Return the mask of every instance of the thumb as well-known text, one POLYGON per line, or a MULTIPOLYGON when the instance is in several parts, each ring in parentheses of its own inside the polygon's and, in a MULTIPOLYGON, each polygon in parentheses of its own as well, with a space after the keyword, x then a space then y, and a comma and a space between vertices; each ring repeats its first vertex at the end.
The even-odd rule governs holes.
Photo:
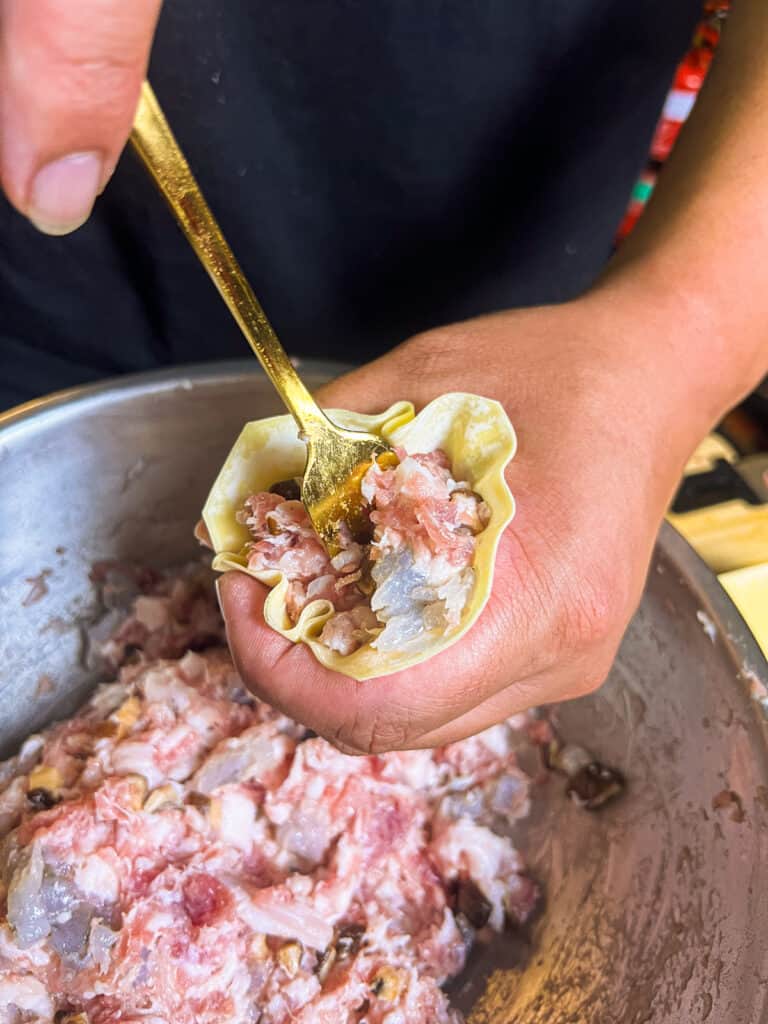
POLYGON ((94 201, 112 173, 130 131, 159 10, 160 0, 0 0, 0 181, 11 203, 41 230, 50 234, 65 234, 79 227, 89 217, 94 201))
POLYGON ((335 408, 370 414, 380 413, 386 409, 395 401, 411 398, 412 382, 409 388, 403 381, 399 370, 398 349, 337 378, 316 391, 315 397, 319 405, 326 409, 335 408))

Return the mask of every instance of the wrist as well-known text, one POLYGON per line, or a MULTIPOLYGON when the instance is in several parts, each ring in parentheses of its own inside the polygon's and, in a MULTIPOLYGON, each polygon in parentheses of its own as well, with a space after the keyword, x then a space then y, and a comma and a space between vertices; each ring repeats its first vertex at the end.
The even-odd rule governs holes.
POLYGON ((680 422, 686 419, 692 445, 716 425, 723 415, 758 385, 768 369, 768 294, 766 298, 766 316, 737 308, 714 286, 692 279, 684 270, 677 275, 659 259, 622 259, 618 257, 583 300, 594 316, 602 316, 619 335, 616 344, 625 363, 649 375, 660 401, 668 400, 678 406, 680 422))
POLYGON ((599 403, 606 417, 605 429, 613 433, 625 458, 632 464, 638 493, 636 497, 649 522, 663 515, 672 499, 691 454, 740 395, 738 376, 722 354, 701 310, 687 311, 683 296, 651 289, 639 278, 606 278, 574 304, 579 336, 589 340, 588 368, 602 397, 599 403))

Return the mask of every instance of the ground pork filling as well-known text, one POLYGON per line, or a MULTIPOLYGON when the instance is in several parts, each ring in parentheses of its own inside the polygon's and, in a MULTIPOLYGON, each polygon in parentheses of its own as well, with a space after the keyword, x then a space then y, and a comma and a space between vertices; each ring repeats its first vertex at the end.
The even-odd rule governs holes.
POLYGON ((113 612, 122 608, 122 621, 109 636, 94 636, 92 653, 110 667, 115 680, 102 686, 77 716, 29 739, 0 772, 0 1023, 115 1024, 458 1024, 441 985, 462 970, 470 944, 530 916, 538 894, 504 829, 528 813, 531 783, 519 763, 551 738, 541 719, 522 715, 469 740, 433 750, 351 759, 246 693, 226 650, 208 582, 196 571, 174 579, 136 575, 121 585, 113 569, 102 579, 113 612))
POLYGON ((372 541, 361 545, 348 536, 342 538, 342 551, 331 559, 313 529, 299 497, 298 481, 281 482, 275 489, 249 496, 237 517, 253 536, 247 547, 248 568, 259 571, 280 570, 288 580, 287 611, 293 625, 309 602, 319 599, 330 601, 335 611, 324 626, 320 641, 334 651, 347 656, 368 642, 380 651, 417 651, 458 624, 473 588, 476 536, 487 526, 491 513, 481 497, 464 482, 453 480, 449 459, 443 451, 410 455, 398 450, 399 464, 385 469, 374 463, 363 478, 362 491, 371 511, 372 541))

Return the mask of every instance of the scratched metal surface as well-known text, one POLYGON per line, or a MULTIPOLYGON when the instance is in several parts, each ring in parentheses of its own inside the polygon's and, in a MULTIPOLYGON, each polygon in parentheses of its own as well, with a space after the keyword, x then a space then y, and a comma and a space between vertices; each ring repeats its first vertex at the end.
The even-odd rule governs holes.
MULTIPOLYGON (((768 667, 737 613, 706 568, 668 527, 661 534, 643 602, 627 634, 611 678, 600 693, 557 710, 561 732, 627 773, 630 791, 622 801, 593 817, 564 800, 562 780, 553 779, 541 789, 534 816, 515 836, 546 892, 544 909, 528 934, 509 936, 475 958, 452 995, 476 1024, 768 1024, 768 758, 765 707, 768 667), (717 810, 712 801, 726 790, 738 795, 717 810)), ((175 564, 196 551, 189 533, 216 470, 244 420, 279 411, 264 378, 239 364, 127 379, 40 404, 0 420, 0 755, 9 752, 29 731, 74 708, 95 679, 88 665, 87 632, 98 612, 87 574, 94 560, 111 556, 175 564)), ((310 386, 318 385, 334 368, 315 364, 304 368, 310 386)))

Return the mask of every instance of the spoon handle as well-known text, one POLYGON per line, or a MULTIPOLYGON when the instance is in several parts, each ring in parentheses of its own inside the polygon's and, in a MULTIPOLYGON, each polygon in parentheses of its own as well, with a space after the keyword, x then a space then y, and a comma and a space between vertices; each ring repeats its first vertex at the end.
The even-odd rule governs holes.
POLYGON ((183 232, 210 276, 272 383, 306 436, 331 426, 294 369, 207 204, 149 83, 144 81, 131 135, 132 144, 177 218, 183 232))

